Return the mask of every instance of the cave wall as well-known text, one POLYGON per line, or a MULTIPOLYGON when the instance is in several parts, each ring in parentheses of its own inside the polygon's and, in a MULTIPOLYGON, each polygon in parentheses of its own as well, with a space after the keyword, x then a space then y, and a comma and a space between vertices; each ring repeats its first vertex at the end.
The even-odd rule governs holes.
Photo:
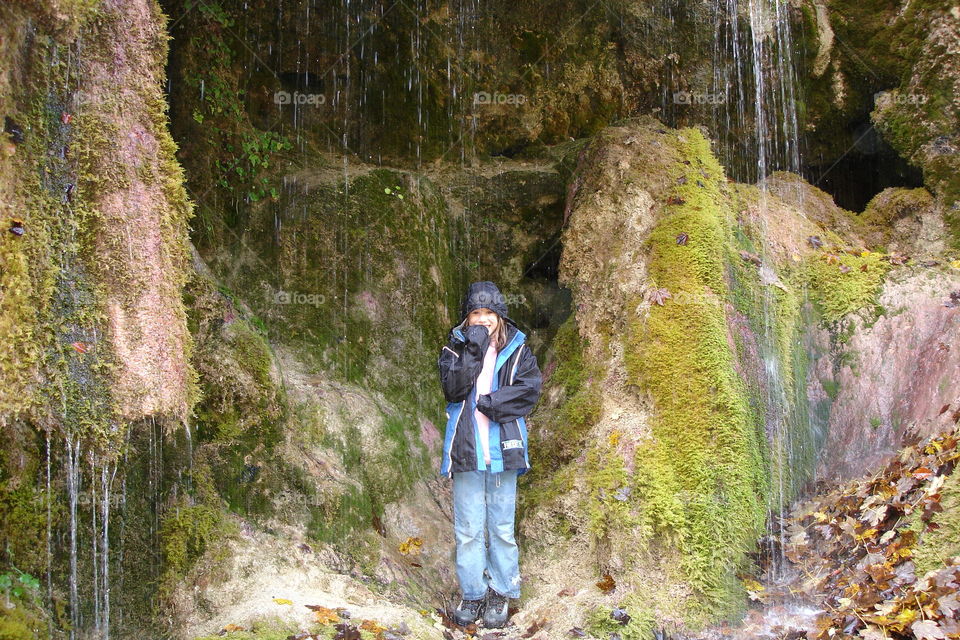
MULTIPOLYGON (((625 587, 609 598, 590 593, 562 609, 573 625, 623 596, 641 611, 636 624, 678 616, 695 625, 742 609, 745 590, 737 578, 767 517, 800 491, 826 439, 819 475, 846 474, 891 452, 910 431, 937 428, 929 413, 956 395, 956 353, 941 346, 957 327, 946 301, 955 284, 955 105, 951 100, 956 16, 939 4, 794 4, 788 17, 800 44, 806 150, 820 168, 843 158, 850 133, 870 118, 891 159, 922 171, 923 187, 900 169, 858 217, 792 174, 776 174, 761 186, 736 184, 730 144, 752 127, 750 117, 718 129, 726 111, 675 102, 676 91, 702 91, 716 80, 712 42, 731 21, 707 3, 408 4, 164 2, 66 1, 9 3, 0 8, 0 112, 5 116, 0 191, 5 208, 0 329, 11 348, 0 354, 3 449, 0 501, 4 569, 50 580, 2 622, 22 635, 66 626, 105 629, 106 587, 112 585, 116 628, 146 628, 156 619, 180 635, 205 633, 237 616, 264 616, 273 604, 242 576, 275 574, 292 547, 312 571, 352 575, 334 587, 361 592, 357 580, 374 576, 370 599, 390 594, 415 607, 454 587, 443 524, 449 491, 435 479, 440 413, 434 378, 434 343, 454 321, 460 293, 469 280, 496 279, 513 297, 512 315, 531 327, 548 384, 542 409, 531 419, 535 465, 557 472, 528 480, 522 537, 550 588, 574 574, 590 584, 607 572, 625 587), (70 535, 76 529, 84 577, 106 565, 117 581, 83 578, 70 596, 70 535), (432 539, 414 572, 406 550, 418 535, 432 539), (580 561, 561 577, 549 541, 580 561), (474 103, 475 91, 524 96, 498 105, 474 103), (110 543, 126 545, 125 561, 111 560, 110 543), (645 111, 660 114, 663 122, 628 117, 645 111), (856 58, 870 59, 875 75, 857 68, 856 58), (896 337, 916 326, 911 342, 896 337)), ((534 590, 532 610, 556 610, 556 598, 534 590)))
POLYGON ((27 589, 4 621, 7 637, 43 637, 58 628, 105 629, 109 603, 106 569, 95 569, 108 558, 107 523, 126 491, 122 471, 128 443, 158 424, 177 430, 188 420, 198 391, 181 291, 189 274, 188 222, 192 214, 169 129, 163 88, 167 45, 164 17, 154 2, 6 2, 1 9, 0 111, 5 119, 0 187, 4 204, 0 330, 8 347, 2 351, 0 410, 4 441, 0 527, 5 575, 43 579, 43 591, 27 589))
MULTIPOLYGON (((885 186, 919 187, 921 183, 936 197, 942 216, 948 221, 950 246, 957 249, 957 148, 958 114, 956 102, 958 75, 955 51, 958 34, 957 8, 945 2, 856 2, 836 1, 802 3, 804 15, 804 111, 807 124, 805 153, 811 181, 822 181, 831 170, 858 176, 847 185, 839 184, 836 189, 857 190, 856 182, 874 182, 874 194, 885 186), (910 175, 919 170, 923 176, 910 175)), ((864 205, 870 197, 854 199, 864 205)), ((840 205, 850 208, 849 201, 838 201, 840 205)))

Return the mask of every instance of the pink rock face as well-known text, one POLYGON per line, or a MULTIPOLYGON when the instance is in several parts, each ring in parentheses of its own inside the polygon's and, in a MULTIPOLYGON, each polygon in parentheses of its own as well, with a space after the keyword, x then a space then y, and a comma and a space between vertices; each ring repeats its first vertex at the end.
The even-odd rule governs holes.
POLYGON ((822 452, 817 475, 823 479, 846 478, 868 472, 899 447, 905 438, 913 434, 923 437, 947 429, 951 411, 940 414, 943 406, 960 407, 960 308, 943 306, 950 292, 960 288, 960 277, 927 270, 917 271, 913 267, 910 273, 892 276, 885 285, 879 300, 886 311, 870 328, 857 318, 857 328, 842 351, 816 362, 817 378, 839 383, 837 397, 831 408, 827 441, 822 452))
POLYGON ((369 291, 363 291, 357 295, 357 299, 367 313, 372 317, 379 315, 379 305, 373 294, 369 291))
POLYGON ((422 441, 431 452, 440 440, 440 433, 430 420, 421 419, 421 430, 420 435, 422 441))

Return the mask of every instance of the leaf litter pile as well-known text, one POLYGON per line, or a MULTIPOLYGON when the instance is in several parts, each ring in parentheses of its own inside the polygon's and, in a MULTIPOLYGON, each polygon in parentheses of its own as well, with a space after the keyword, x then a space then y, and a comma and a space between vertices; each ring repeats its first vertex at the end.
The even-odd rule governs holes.
POLYGON ((913 553, 921 537, 939 527, 933 516, 941 511, 941 488, 960 460, 959 429, 954 430, 906 448, 884 468, 867 480, 860 480, 796 506, 784 524, 784 555, 799 569, 796 579, 785 588, 819 602, 824 611, 805 635, 809 640, 888 639, 946 640, 960 638, 958 590, 960 583, 960 557, 944 558, 943 566, 917 576, 913 553))

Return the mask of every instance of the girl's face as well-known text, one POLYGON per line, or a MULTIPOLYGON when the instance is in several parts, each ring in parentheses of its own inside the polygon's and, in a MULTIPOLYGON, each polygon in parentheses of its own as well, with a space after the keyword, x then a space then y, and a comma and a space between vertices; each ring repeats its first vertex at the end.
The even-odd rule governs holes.
POLYGON ((482 325, 487 328, 488 334, 492 334, 497 328, 499 323, 499 316, 494 312, 487 308, 479 308, 470 312, 467 317, 467 325, 482 325))

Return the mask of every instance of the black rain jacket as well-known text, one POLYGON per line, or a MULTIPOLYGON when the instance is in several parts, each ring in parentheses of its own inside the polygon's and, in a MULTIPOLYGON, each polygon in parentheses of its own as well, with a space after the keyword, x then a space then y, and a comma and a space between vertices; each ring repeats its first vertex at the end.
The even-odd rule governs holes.
POLYGON ((438 360, 438 367, 445 400, 447 417, 440 474, 452 477, 453 472, 487 470, 473 409, 478 409, 490 418, 489 443, 491 462, 488 469, 492 472, 516 469, 519 476, 529 471, 528 442, 525 418, 533 409, 541 393, 542 378, 535 356, 525 342, 527 336, 508 318, 503 318, 507 325, 506 344, 497 354, 490 394, 476 398, 476 381, 482 369, 483 359, 489 344, 490 336, 485 326, 473 325, 462 331, 459 326, 451 328, 448 344, 442 348, 438 360))

